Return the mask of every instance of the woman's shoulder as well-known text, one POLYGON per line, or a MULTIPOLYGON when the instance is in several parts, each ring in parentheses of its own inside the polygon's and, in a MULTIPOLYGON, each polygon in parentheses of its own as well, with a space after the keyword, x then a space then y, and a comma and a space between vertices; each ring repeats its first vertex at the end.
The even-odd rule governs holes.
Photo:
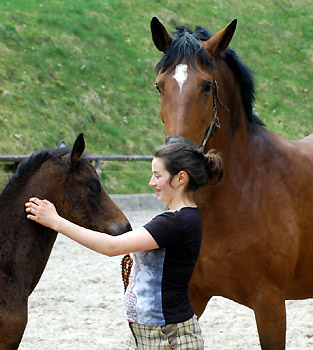
POLYGON ((187 216, 194 217, 192 216, 198 217, 200 214, 199 208, 197 207, 182 207, 182 208, 176 211, 176 215, 183 217, 187 216))
POLYGON ((166 210, 163 212, 155 216, 150 222, 151 223, 159 223, 164 222, 171 223, 174 225, 179 225, 180 222, 184 222, 187 221, 189 222, 201 220, 200 212, 198 208, 199 207, 184 207, 177 210, 166 210))
POLYGON ((202 221, 200 211, 198 207, 182 207, 176 214, 176 219, 180 226, 185 228, 186 229, 191 228, 202 227, 202 221))

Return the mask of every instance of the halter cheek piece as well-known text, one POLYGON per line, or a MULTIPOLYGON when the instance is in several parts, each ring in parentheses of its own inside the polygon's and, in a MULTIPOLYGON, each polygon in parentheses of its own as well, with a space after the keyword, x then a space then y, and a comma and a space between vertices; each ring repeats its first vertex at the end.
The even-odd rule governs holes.
MULTIPOLYGON (((217 82, 215 78, 215 70, 213 70, 213 79, 214 79, 213 83, 214 87, 213 98, 213 106, 211 123, 210 124, 204 135, 204 138, 199 148, 199 150, 203 151, 206 144, 208 140, 212 138, 216 132, 220 129, 220 124, 219 119, 217 115, 217 101, 221 107, 226 110, 229 111, 229 109, 221 102, 219 98, 218 91, 219 90, 217 82)), ((167 136, 165 139, 165 144, 178 142, 182 142, 197 148, 199 147, 192 141, 184 137, 180 136, 167 136)))

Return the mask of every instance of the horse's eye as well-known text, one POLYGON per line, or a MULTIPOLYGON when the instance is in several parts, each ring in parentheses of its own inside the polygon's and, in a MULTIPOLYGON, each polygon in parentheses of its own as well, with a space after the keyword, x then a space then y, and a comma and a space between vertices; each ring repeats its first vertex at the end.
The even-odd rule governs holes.
POLYGON ((86 181, 87 187, 90 193, 95 194, 100 193, 101 191, 101 186, 100 182, 96 179, 87 179, 86 181))
POLYGON ((213 84, 211 82, 207 81, 205 83, 204 81, 202 88, 202 92, 206 94, 210 93, 213 84))
POLYGON ((156 83, 155 82, 155 87, 158 91, 160 95, 161 94, 161 90, 158 84, 156 83))

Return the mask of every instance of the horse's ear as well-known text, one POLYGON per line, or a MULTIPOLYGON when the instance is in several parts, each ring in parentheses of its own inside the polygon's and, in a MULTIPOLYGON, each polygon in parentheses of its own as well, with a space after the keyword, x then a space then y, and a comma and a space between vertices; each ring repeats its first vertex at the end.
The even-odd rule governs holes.
POLYGON ((156 17, 153 17, 150 24, 151 28, 152 38, 157 49, 164 53, 170 45, 172 41, 172 39, 165 28, 161 23, 156 17))
POLYGON ((85 149, 85 143, 83 133, 81 133, 77 138, 72 149, 71 158, 71 160, 72 164, 76 164, 83 153, 85 149))
POLYGON ((58 145, 56 149, 66 148, 69 147, 63 139, 58 145))
POLYGON ((229 44, 234 34, 236 27, 237 23, 237 19, 234 19, 228 26, 223 29, 212 36, 209 40, 202 42, 203 47, 204 47, 212 58, 223 53, 225 51, 229 44))

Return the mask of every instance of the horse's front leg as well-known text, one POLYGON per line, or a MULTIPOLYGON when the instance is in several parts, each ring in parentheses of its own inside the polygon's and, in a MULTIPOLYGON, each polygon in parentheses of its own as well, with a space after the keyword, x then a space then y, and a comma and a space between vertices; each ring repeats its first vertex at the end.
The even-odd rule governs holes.
POLYGON ((15 290, 7 288, 2 290, 10 291, 8 295, 0 297, 0 350, 14 350, 18 349, 20 343, 27 323, 27 302, 28 298, 26 295, 22 295, 18 294, 19 287, 16 286, 15 290))
POLYGON ((27 315, 25 310, 20 310, 13 313, 8 313, 4 312, 0 318, 0 350, 14 350, 18 349, 20 343, 27 323, 27 315))
POLYGON ((258 293, 253 306, 262 350, 285 350, 286 328, 286 317, 285 298, 279 289, 272 287, 258 292, 258 293))

